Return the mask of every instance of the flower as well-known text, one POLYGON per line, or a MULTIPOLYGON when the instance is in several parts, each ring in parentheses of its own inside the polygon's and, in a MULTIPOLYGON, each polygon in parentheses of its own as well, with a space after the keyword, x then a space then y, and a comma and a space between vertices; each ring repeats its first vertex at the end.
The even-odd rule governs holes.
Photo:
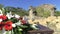
POLYGON ((4 23, 2 22, 0 22, 0 29, 1 31, 4 25, 4 23))
POLYGON ((15 14, 15 18, 19 19, 21 17, 19 15, 15 14))
POLYGON ((2 30, 2 25, 0 21, 0 30, 2 30))
POLYGON ((7 19, 7 16, 6 15, 2 15, 2 19, 5 20, 7 19))
POLYGON ((2 22, 2 19, 0 19, 0 22, 2 22))
POLYGON ((4 27, 6 31, 11 30, 12 30, 12 22, 11 21, 7 21, 4 27))
POLYGON ((12 27, 16 27, 16 25, 14 24, 12 24, 12 27))
POLYGON ((0 16, 2 15, 4 14, 0 14, 0 16))
POLYGON ((7 15, 5 15, 9 18, 7 19, 11 19, 11 14, 7 13, 7 15))
POLYGON ((7 16, 5 15, 0 15, 0 22, 7 19, 7 16))
POLYGON ((24 18, 22 17, 19 18, 19 19, 21 22, 21 24, 26 24, 26 21, 22 19, 24 18))
POLYGON ((16 26, 20 26, 21 25, 21 21, 19 20, 16 24, 15 22, 16 26))
POLYGON ((26 24, 26 21, 25 20, 21 20, 22 24, 26 24))
POLYGON ((2 19, 2 16, 0 16, 0 19, 2 19))
POLYGON ((38 24, 33 24, 30 26, 34 29, 40 29, 36 27, 37 25, 38 24))

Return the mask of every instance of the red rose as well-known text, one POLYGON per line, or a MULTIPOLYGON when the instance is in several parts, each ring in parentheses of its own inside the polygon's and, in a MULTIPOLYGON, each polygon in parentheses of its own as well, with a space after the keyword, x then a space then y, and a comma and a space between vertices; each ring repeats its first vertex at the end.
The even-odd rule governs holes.
POLYGON ((2 19, 2 16, 0 16, 0 19, 2 19))
POLYGON ((7 19, 7 16, 6 15, 2 15, 2 19, 5 20, 7 19))
POLYGON ((4 25, 4 23, 2 22, 0 22, 0 29, 1 31, 4 25))
POLYGON ((25 20, 21 20, 22 24, 26 24, 26 21, 25 20))
POLYGON ((12 22, 11 21, 7 21, 4 27, 6 31, 11 30, 12 30, 12 22))
POLYGON ((2 23, 0 23, 0 30, 2 30, 2 23))

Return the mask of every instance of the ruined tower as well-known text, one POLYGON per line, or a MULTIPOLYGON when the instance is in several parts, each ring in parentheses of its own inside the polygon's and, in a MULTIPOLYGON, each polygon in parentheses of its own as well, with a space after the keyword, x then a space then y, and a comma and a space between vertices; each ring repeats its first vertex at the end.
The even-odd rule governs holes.
POLYGON ((44 4, 39 7, 41 7, 47 10, 49 10, 51 14, 50 15, 50 16, 54 16, 54 13, 56 9, 54 5, 50 4, 44 4))
POLYGON ((35 8, 31 6, 30 5, 29 11, 29 15, 30 19, 34 19, 34 17, 36 14, 35 8))

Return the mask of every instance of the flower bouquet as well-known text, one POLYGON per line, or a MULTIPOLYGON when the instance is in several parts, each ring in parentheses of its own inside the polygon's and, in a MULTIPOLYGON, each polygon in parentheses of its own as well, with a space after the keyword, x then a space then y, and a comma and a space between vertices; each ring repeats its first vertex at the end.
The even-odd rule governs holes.
POLYGON ((2 31, 2 33, 1 34, 28 34, 26 33, 30 30, 37 29, 39 28, 34 27, 37 25, 27 23, 23 18, 24 17, 21 17, 16 14, 13 15, 10 13, 6 14, 4 14, 0 15, 0 31, 2 31), (10 33, 8 33, 8 32, 9 32, 10 33))

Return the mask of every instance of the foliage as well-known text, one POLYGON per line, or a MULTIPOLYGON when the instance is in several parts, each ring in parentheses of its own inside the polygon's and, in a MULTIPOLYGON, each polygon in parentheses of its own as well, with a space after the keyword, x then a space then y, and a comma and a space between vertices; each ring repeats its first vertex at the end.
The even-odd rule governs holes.
POLYGON ((19 22, 17 21, 19 20, 13 17, 10 19, 13 23, 19 22))
POLYGON ((43 17, 47 17, 50 16, 50 12, 46 11, 47 12, 44 11, 43 13, 43 17))
POLYGON ((5 5, 0 4, 0 8, 1 10, 4 6, 5 5))
POLYGON ((36 7, 37 16, 43 17, 47 17, 50 16, 50 11, 41 7, 36 7))
POLYGON ((55 16, 60 16, 60 11, 55 11, 55 16))
POLYGON ((6 8, 5 6, 5 10, 6 12, 10 12, 10 11, 15 14, 15 13, 21 16, 28 15, 27 11, 21 8, 17 7, 18 8, 14 7, 8 6, 6 8))

